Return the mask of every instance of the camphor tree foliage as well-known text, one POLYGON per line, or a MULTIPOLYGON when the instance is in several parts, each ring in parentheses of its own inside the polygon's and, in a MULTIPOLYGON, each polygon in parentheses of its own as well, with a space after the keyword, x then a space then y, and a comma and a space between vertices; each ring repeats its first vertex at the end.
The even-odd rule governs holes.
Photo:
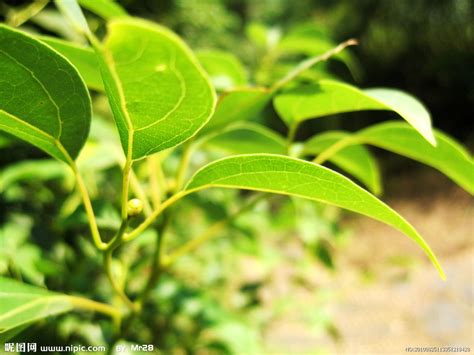
MULTIPOLYGON (((345 48, 357 43, 353 39, 336 45, 308 27, 303 27, 269 43, 264 42, 271 36, 258 26, 249 28, 249 35, 272 48, 272 73, 261 73, 262 81, 274 80, 271 85, 250 86, 244 66, 232 54, 214 50, 193 52, 176 34, 158 24, 131 17, 114 2, 58 0, 56 4, 63 17, 89 45, 79 44, 67 40, 28 33, 5 24, 0 25, 0 129, 39 148, 56 160, 22 163, 23 174, 33 171, 39 180, 43 174, 62 178, 75 184, 74 198, 65 202, 60 213, 66 214, 81 200, 85 217, 77 220, 87 224, 94 250, 88 249, 91 260, 102 257, 102 268, 114 293, 91 298, 55 292, 5 277, 0 278, 0 339, 7 340, 44 318, 79 309, 110 317, 110 321, 102 320, 105 339, 110 345, 122 339, 134 342, 155 340, 149 333, 140 339, 133 331, 133 323, 152 317, 146 307, 154 296, 153 292, 177 261, 193 252, 262 200, 271 199, 276 194, 317 201, 370 217, 402 232, 423 250, 443 280, 446 276, 433 251, 412 225, 378 197, 382 192, 380 172, 368 145, 378 147, 410 158, 437 169, 469 193, 473 194, 472 157, 458 142, 432 127, 429 113, 417 99, 402 91, 386 88, 361 89, 322 74, 318 65, 331 58, 340 60, 355 72, 358 67, 345 48), (168 229, 174 222, 189 230, 195 228, 193 220, 181 219, 179 205, 188 201, 192 209, 206 208, 202 202, 217 189, 252 190, 238 199, 240 207, 209 226, 201 234, 180 243, 166 239, 168 229), (377 124, 356 132, 330 131, 320 133, 303 142, 294 140, 302 122, 329 115, 362 110, 389 110, 399 115, 399 120, 377 124), (96 214, 96 205, 90 196, 91 184, 83 177, 111 167, 120 167, 121 177, 111 195, 106 189, 102 198, 118 209, 111 222, 96 214), (259 113, 271 104, 287 127, 286 138, 258 121, 259 113), (106 97, 117 128, 114 132, 100 115, 93 113, 91 91, 94 98, 106 97), (106 21, 105 35, 101 38, 90 29, 79 5, 106 21), (308 58, 297 64, 285 60, 285 54, 303 54, 308 58), (143 247, 154 249, 149 260, 142 260, 137 250, 143 247), (143 283, 128 277, 134 267, 142 271, 143 283), (328 161, 339 168, 342 174, 324 166, 328 161)), ((0 189, 5 191, 11 181, 20 178, 5 170, 0 177, 0 189)), ((41 285, 44 281, 29 269, 21 270, 33 284, 41 285)), ((8 239, 9 228, 4 228, 2 238, 8 239)), ((11 144, 6 135, 2 144, 11 144)))

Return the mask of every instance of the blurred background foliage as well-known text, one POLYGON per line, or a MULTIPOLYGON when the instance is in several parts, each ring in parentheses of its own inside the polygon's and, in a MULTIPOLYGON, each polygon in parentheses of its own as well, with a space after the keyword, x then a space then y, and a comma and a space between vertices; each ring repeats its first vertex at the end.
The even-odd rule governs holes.
MULTIPOLYGON (((260 0, 122 0, 122 4, 130 14, 150 19, 174 29, 199 53, 202 61, 213 48, 231 52, 241 60, 246 69, 235 75, 256 85, 268 85, 303 57, 321 53, 347 38, 357 38, 361 44, 337 58, 307 73, 307 78, 334 76, 362 87, 383 86, 399 88, 418 96, 431 111, 434 125, 471 146, 474 138, 472 111, 474 103, 474 3, 469 0, 414 1, 352 0, 260 0)), ((127 333, 127 342, 153 343, 165 353, 258 353, 266 349, 262 337, 273 322, 295 312, 304 315, 304 322, 316 333, 325 333, 337 343, 342 337, 325 308, 335 296, 323 286, 325 277, 341 271, 333 258, 350 240, 351 230, 341 227, 339 210, 315 203, 279 197, 270 202, 261 202, 221 232, 221 236, 176 264, 153 292, 143 317, 136 320, 127 333), (312 308, 292 302, 292 292, 309 292, 312 308)), ((10 137, 0 135, 0 273, 66 293, 77 293, 106 302, 114 296, 101 270, 101 259, 89 242, 87 224, 72 178, 62 165, 45 158, 42 153, 10 137)), ((108 107, 101 95, 94 94, 95 116, 91 139, 83 153, 82 163, 101 229, 111 236, 120 220, 117 211, 117 188, 120 184, 120 175, 110 143, 116 138, 108 107)), ((175 208, 177 217, 168 229, 170 249, 195 236, 216 221, 230 215, 246 197, 236 191, 216 191, 205 195, 197 194, 175 208)), ((46 321, 27 331, 28 341, 50 344, 103 344, 111 340, 111 326, 105 319, 79 314, 70 314, 46 321)), ((116 270, 129 280, 128 292, 133 296, 143 287, 151 258, 150 245, 157 236, 150 230, 122 252, 116 270)), ((351 113, 345 120, 322 119, 303 124, 299 138, 306 138, 321 130, 342 128, 354 130, 391 117, 391 113, 351 113)), ((30 30, 77 40, 50 5, 24 26, 30 30)), ((391 155, 382 162, 389 178, 415 166, 391 155)), ((278 131, 285 128, 269 106, 260 117, 278 131)), ((3 0, 0 10, 6 21, 9 12, 30 2, 3 0)), ((193 162, 197 168, 206 160, 221 156, 222 152, 194 156, 193 162)), ((103 32, 103 21, 88 12, 91 27, 103 32)), ((178 155, 171 154, 163 168, 172 170, 177 164, 178 155)), ((147 179, 146 174, 137 169, 138 176, 147 179)), ((405 258, 400 264, 411 265, 405 258)))
MULTIPOLYGON (((396 87, 411 93, 421 99, 432 112, 434 125, 463 141, 472 140, 472 108, 474 104, 474 50, 474 4, 469 0, 410 1, 358 0, 302 0, 298 1, 272 0, 253 1, 249 0, 178 0, 174 1, 130 0, 121 2, 131 13, 166 24, 182 35, 193 48, 219 48, 231 51, 252 68, 257 67, 260 57, 248 35, 250 24, 260 24, 274 32, 277 37, 292 30, 303 23, 310 23, 337 42, 350 38, 358 38, 360 45, 352 49, 361 67, 361 72, 356 81, 357 85, 363 87, 379 86, 396 87)), ((349 81, 355 81, 348 72, 336 62, 330 67, 334 73, 349 81)), ((367 123, 360 120, 346 120, 361 126, 367 123)))

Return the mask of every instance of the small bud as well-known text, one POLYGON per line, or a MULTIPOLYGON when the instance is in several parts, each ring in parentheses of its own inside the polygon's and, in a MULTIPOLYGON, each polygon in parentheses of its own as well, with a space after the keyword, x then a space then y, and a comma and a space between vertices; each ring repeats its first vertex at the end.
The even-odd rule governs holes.
POLYGON ((143 204, 141 200, 139 199, 134 198, 134 199, 129 200, 127 204, 127 213, 129 217, 134 217, 142 213, 143 209, 143 204))

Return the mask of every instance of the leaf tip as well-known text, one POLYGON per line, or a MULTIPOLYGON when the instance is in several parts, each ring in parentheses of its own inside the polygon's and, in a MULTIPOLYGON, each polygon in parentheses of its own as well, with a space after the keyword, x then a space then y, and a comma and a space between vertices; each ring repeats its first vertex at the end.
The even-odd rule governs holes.
POLYGON ((443 282, 444 280, 444 283, 447 279, 446 275, 442 267, 437 260, 434 263, 439 275, 443 282))
POLYGON ((430 144, 434 147, 438 146, 437 145, 437 141, 434 135, 432 130, 430 130, 425 136, 425 137, 430 144))

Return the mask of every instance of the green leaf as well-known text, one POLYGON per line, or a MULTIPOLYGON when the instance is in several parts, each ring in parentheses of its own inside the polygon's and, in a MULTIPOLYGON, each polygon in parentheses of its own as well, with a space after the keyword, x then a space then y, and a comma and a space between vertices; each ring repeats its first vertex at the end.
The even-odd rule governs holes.
POLYGON ((358 144, 363 143, 373 145, 387 150, 410 158, 430 166, 438 170, 443 173, 468 192, 474 195, 474 165, 472 157, 466 149, 459 143, 442 132, 435 130, 434 135, 438 144, 434 147, 419 136, 413 128, 402 122, 385 122, 362 130, 355 134, 355 139, 354 144, 358 144))
POLYGON ((14 337, 28 327, 31 324, 25 324, 21 326, 19 326, 10 330, 8 330, 4 332, 0 332, 0 343, 6 343, 6 342, 14 337))
POLYGON ((234 188, 269 192, 305 198, 333 205, 365 215, 387 224, 404 233, 416 242, 425 252, 444 280, 445 275, 437 259, 425 241, 407 221, 388 206, 347 178, 325 167, 301 160, 284 156, 263 154, 233 156, 216 161, 199 170, 192 178, 184 189, 189 193, 207 188, 214 187, 234 188))
POLYGON ((246 26, 245 31, 248 38, 256 45, 263 48, 270 49, 276 46, 280 39, 281 33, 279 29, 274 27, 270 28, 261 23, 257 22, 252 22, 246 26))
POLYGON ((35 39, 16 30, 0 25, 0 70, 2 77, 0 84, 0 129, 18 137, 40 148, 52 156, 69 164, 77 157, 88 136, 91 117, 91 101, 86 87, 76 70, 69 61, 46 45, 35 39))
POLYGON ((247 83, 247 74, 244 67, 237 57, 227 52, 216 50, 202 50, 196 53, 199 60, 203 67, 209 75, 214 85, 217 90, 223 90, 246 85, 247 83))
POLYGON ((329 80, 322 80, 315 84, 299 87, 289 90, 275 97, 274 104, 277 111, 284 121, 289 125, 310 119, 339 113, 366 110, 390 110, 396 112, 409 123, 431 144, 436 145, 431 126, 431 118, 425 107, 414 97, 404 92, 392 89, 369 89, 361 90, 353 86, 340 82, 329 80))
POLYGON ((23 161, 6 167, 0 171, 0 192, 4 191, 13 184, 24 181, 43 181, 67 177, 69 173, 69 171, 65 165, 59 162, 52 160, 37 160, 35 161, 23 161))
POLYGON ((273 93, 267 89, 263 88, 249 88, 245 89, 241 89, 228 92, 221 95, 215 112, 208 124, 200 132, 201 135, 224 128, 230 124, 240 121, 249 120, 253 119, 262 111, 273 95, 273 93))
MULTIPOLYGON (((378 165, 375 159, 368 149, 361 145, 352 145, 339 151, 327 159, 337 166, 355 177, 370 189, 374 194, 378 195, 382 192, 380 173, 378 165)), ((303 154, 308 155, 317 155, 347 136, 351 135, 341 131, 328 131, 314 136, 303 144, 303 154)))
POLYGON ((121 19, 110 22, 108 28, 108 35, 105 41, 105 58, 108 66, 101 68, 106 90, 116 121, 124 150, 132 159, 138 159, 180 144, 195 135, 206 123, 214 111, 215 93, 205 73, 191 51, 174 33, 158 25, 137 19, 121 19))
POLYGON ((224 130, 206 140, 204 144, 206 149, 215 149, 228 154, 247 154, 258 153, 285 154, 287 149, 285 139, 273 131, 263 126, 249 122, 238 122, 229 126, 224 130))
POLYGON ((119 315, 118 310, 108 305, 100 303, 84 298, 56 293, 43 288, 31 286, 8 278, 0 277, 0 340, 5 341, 12 337, 36 321, 52 316, 67 312, 74 308, 78 309, 91 310, 103 313, 118 319, 119 315))
POLYGON ((86 9, 107 20, 109 20, 113 18, 124 17, 128 16, 127 12, 115 1, 111 0, 79 0, 79 4, 86 9))
POLYGON ((34 322, 47 317, 70 311, 73 307, 73 305, 66 296, 37 287, 27 285, 8 278, 0 277, 0 338, 7 332, 14 336, 14 330, 20 327, 24 327, 34 322))
POLYGON ((70 42, 51 37, 41 36, 39 39, 50 46, 69 60, 74 65, 89 88, 99 91, 104 91, 104 89, 99 67, 99 63, 95 52, 92 48, 80 45, 70 42))

